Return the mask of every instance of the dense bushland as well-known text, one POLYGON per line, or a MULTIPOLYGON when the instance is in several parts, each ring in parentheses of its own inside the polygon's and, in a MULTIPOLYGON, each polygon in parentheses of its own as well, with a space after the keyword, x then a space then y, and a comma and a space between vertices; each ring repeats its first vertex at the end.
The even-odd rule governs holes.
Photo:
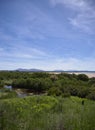
POLYGON ((64 73, 58 74, 51 74, 43 72, 34 73, 26 72, 11 72, 7 71, 7 72, 2 71, 1 73, 0 71, 0 87, 3 87, 5 85, 12 85, 13 87, 14 88, 27 89, 35 94, 36 93, 38 94, 43 93, 47 93, 49 95, 53 95, 58 96, 62 95, 63 96, 71 96, 69 95, 77 96, 83 98, 87 98, 95 100, 95 78, 89 78, 87 75, 83 74, 77 74, 79 75, 73 74, 64 73))

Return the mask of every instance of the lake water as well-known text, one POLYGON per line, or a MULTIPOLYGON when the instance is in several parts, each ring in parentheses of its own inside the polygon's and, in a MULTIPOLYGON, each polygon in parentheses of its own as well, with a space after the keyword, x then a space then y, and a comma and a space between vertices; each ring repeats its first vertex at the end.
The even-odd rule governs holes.
POLYGON ((11 90, 12 90, 12 86, 9 86, 5 85, 4 88, 11 90))
MULTIPOLYGON (((15 90, 18 96, 18 97, 23 98, 27 96, 27 93, 15 90)), ((12 86, 5 85, 4 88, 8 89, 12 91, 13 90, 12 86)))

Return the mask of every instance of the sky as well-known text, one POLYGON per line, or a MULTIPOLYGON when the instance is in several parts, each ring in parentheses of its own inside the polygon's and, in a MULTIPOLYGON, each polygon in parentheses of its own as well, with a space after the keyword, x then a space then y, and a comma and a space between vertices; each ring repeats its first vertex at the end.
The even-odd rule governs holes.
POLYGON ((13 70, 19 68, 25 68, 29 69, 32 68, 36 68, 46 70, 95 70, 95 0, 0 0, 0 70, 13 70))

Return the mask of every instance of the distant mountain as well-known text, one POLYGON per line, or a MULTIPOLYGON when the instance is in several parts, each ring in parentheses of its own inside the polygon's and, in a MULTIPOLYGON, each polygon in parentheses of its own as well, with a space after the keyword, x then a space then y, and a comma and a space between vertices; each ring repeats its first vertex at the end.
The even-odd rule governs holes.
POLYGON ((19 68, 15 71, 24 72, 65 72, 62 70, 54 70, 50 71, 42 70, 33 68, 31 69, 27 69, 19 68))
POLYGON ((31 69, 27 69, 19 68, 16 70, 14 71, 25 72, 60 72, 58 73, 62 72, 73 73, 95 73, 95 71, 83 70, 53 70, 49 71, 43 70, 33 68, 31 69))
POLYGON ((15 71, 24 72, 44 72, 44 70, 36 69, 32 68, 34 69, 26 69, 20 68, 15 71))

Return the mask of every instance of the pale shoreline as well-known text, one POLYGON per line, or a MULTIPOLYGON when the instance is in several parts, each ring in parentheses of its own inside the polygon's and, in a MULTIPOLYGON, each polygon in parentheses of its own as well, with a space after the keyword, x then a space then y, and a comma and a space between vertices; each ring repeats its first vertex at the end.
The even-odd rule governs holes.
MULTIPOLYGON (((70 74, 74 74, 78 75, 79 74, 85 74, 90 78, 95 77, 95 73, 87 72, 64 72, 70 74)), ((51 74, 60 74, 62 72, 48 72, 51 74)))
POLYGON ((81 74, 85 74, 90 78, 95 77, 95 73, 85 72, 74 72, 72 73, 68 73, 71 74, 77 74, 75 75, 81 74))

